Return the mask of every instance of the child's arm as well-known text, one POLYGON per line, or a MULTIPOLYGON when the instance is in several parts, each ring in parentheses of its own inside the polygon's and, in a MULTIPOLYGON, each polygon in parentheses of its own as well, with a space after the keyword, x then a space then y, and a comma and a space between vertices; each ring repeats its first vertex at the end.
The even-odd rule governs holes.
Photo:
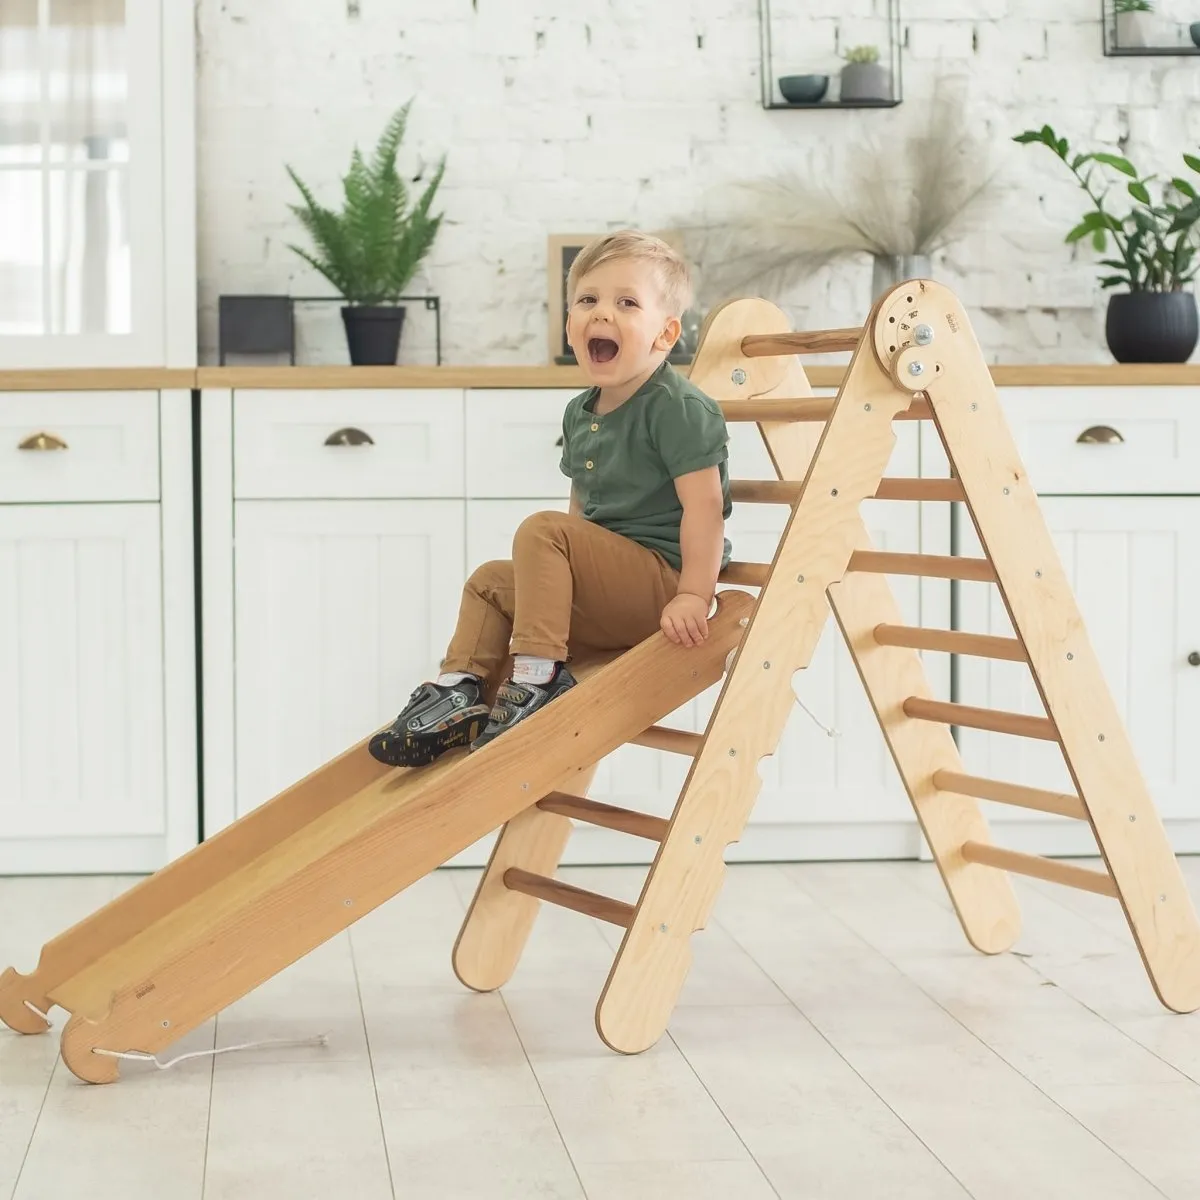
POLYGON ((662 614, 661 627, 671 641, 688 646, 697 645, 707 638, 707 617, 715 591, 724 549, 724 505, 719 470, 715 465, 678 477, 675 481, 676 491, 682 505, 681 542, 682 569, 676 597, 669 602, 662 614))
POLYGON ((572 485, 570 493, 569 510, 568 508, 569 515, 576 516, 582 515, 582 505, 576 488, 572 485))

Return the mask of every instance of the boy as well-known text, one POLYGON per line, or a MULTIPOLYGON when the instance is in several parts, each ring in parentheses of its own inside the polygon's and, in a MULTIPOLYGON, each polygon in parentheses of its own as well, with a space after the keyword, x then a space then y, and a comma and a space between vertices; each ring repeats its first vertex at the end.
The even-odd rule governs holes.
POLYGON ((370 740, 373 757, 394 766, 422 766, 453 747, 479 748, 576 685, 566 665, 572 651, 628 650, 660 629, 674 643, 690 647, 704 642, 719 572, 731 558, 723 524, 731 512, 727 462, 727 432, 720 407, 673 370, 665 360, 681 331, 680 319, 691 300, 687 266, 665 242, 632 230, 596 238, 577 255, 568 276, 567 338, 592 387, 571 400, 564 413, 561 469, 572 481, 569 512, 539 512, 523 522, 514 536, 512 560, 488 562, 476 570, 464 587, 458 622, 437 681, 420 685, 393 723, 370 740), (512 652, 515 664, 490 710, 483 699, 512 652))

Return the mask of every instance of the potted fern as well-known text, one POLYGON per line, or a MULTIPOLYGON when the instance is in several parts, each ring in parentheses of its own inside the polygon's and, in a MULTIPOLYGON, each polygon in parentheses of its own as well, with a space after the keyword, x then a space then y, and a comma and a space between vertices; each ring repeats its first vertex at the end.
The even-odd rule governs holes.
MULTIPOLYGON (((1111 238, 1116 256, 1099 260, 1105 272, 1099 282, 1102 289, 1118 288, 1110 297, 1106 317, 1106 340, 1117 362, 1168 363, 1188 361, 1200 337, 1200 326, 1194 293, 1184 290, 1200 270, 1196 233, 1200 220, 1200 193, 1187 179, 1177 176, 1150 191, 1154 176, 1142 177, 1124 156, 1097 152, 1071 154, 1069 142, 1046 124, 1041 129, 1024 131, 1013 139, 1020 144, 1043 144, 1065 165, 1093 205, 1064 239, 1070 245, 1089 237, 1096 251, 1106 253, 1111 238), (1126 181, 1124 190, 1133 203, 1127 213, 1118 216, 1107 204, 1109 190, 1096 166, 1115 172, 1126 181)), ((1200 158, 1184 153, 1184 162, 1191 171, 1200 173, 1200 158)))
POLYGON ((396 362, 406 309, 395 304, 433 243, 443 217, 429 212, 445 170, 444 156, 416 205, 409 209, 409 190, 396 170, 396 157, 405 132, 411 99, 389 120, 369 163, 355 146, 349 170, 342 180, 344 199, 340 212, 322 206, 289 165, 287 171, 303 197, 304 205, 288 205, 312 238, 316 254, 294 245, 289 247, 330 281, 347 303, 341 310, 351 361, 355 365, 391 365, 396 362))

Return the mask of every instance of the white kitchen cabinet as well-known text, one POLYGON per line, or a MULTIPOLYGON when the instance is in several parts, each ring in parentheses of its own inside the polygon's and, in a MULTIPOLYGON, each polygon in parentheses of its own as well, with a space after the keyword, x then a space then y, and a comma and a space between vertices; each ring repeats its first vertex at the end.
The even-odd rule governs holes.
POLYGON ((464 578, 463 504, 460 500, 328 501, 240 501, 235 507, 235 612, 236 816, 243 815, 392 720, 415 687, 436 671, 453 628, 464 578))
POLYGON ((116 870, 158 865, 166 830, 163 680, 163 622, 159 510, 155 504, 0 505, 0 873, 51 870, 116 870))
MULTIPOLYGON (((1200 851, 1200 737, 1200 665, 1190 665, 1189 654, 1200 651, 1200 497, 1043 496, 1040 503, 1087 629, 1151 793, 1177 850, 1200 851)), ((1058 744, 965 729, 958 732, 966 768, 970 773, 1056 790, 1075 791, 1058 744)), ((958 660, 956 698, 966 704, 1039 715, 1045 713, 1025 664, 962 657, 958 660)), ((1095 842, 1086 826, 1060 818, 999 805, 984 806, 1004 843, 1036 853, 1094 852, 1095 842)), ((959 586, 958 626, 966 631, 1014 636, 997 587, 968 582, 959 586)), ((961 554, 978 553, 978 542, 969 521, 960 521, 961 554)))
POLYGON ((0 396, 0 874, 136 873, 154 870, 195 846, 199 836, 196 703, 191 392, 170 390, 8 392, 0 396))

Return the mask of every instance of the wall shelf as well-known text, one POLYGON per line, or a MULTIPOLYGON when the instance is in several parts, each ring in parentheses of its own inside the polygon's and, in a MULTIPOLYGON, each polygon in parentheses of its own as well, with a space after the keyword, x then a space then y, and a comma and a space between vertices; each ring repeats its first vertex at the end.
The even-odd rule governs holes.
MULTIPOLYGON (((1167 21, 1155 12, 1116 13, 1115 0, 1101 0, 1101 25, 1103 54, 1107 57, 1184 57, 1200 55, 1200 46, 1196 45, 1191 36, 1189 23, 1167 21), (1169 35, 1172 28, 1175 35, 1175 44, 1154 44, 1154 40, 1169 35), (1142 44, 1146 40, 1152 44, 1142 44)), ((1200 29, 1200 10, 1198 10, 1196 27, 1200 29)))
POLYGON ((830 21, 809 17, 803 0, 759 0, 761 105, 765 110, 816 110, 877 109, 894 108, 903 102, 902 47, 899 0, 877 0, 876 8, 884 10, 874 17, 838 18, 833 26, 833 42, 814 49, 812 34, 818 30, 827 37, 830 21), (877 46, 883 85, 871 96, 862 89, 853 97, 842 95, 844 55, 850 47, 862 44, 877 46), (779 78, 804 75, 827 78, 828 84, 819 100, 791 102, 781 92, 779 78), (772 12, 772 2, 782 11, 772 12))

